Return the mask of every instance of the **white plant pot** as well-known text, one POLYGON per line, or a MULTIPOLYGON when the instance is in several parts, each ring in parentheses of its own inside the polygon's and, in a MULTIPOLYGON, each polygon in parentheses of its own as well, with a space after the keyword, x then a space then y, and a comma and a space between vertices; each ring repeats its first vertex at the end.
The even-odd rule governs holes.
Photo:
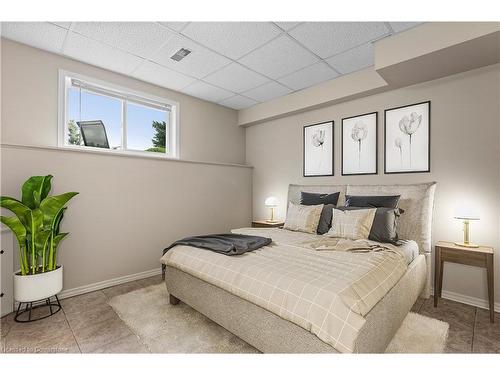
POLYGON ((14 299, 19 302, 32 302, 46 299, 57 294, 62 290, 63 284, 63 267, 59 266, 58 268, 52 271, 33 275, 28 275, 22 276, 19 271, 14 274, 14 299))

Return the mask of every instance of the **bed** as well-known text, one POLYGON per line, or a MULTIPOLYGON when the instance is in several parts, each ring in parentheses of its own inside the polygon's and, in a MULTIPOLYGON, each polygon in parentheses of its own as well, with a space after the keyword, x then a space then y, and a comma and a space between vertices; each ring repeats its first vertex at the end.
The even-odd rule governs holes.
POLYGON ((378 353, 383 352, 419 295, 428 298, 430 290, 430 261, 432 213, 435 187, 435 183, 408 185, 289 185, 288 200, 298 204, 301 191, 328 193, 341 192, 339 204, 343 204, 346 195, 401 195, 400 206, 406 212, 399 220, 398 231, 401 237, 409 240, 407 246, 397 247, 386 246, 385 251, 362 253, 347 251, 331 251, 323 249, 325 241, 324 236, 286 231, 282 229, 240 228, 235 233, 264 235, 273 238, 273 245, 240 256, 230 257, 187 246, 176 246, 161 259, 166 265, 166 284, 171 297, 171 304, 180 300, 194 308, 264 353, 378 353))

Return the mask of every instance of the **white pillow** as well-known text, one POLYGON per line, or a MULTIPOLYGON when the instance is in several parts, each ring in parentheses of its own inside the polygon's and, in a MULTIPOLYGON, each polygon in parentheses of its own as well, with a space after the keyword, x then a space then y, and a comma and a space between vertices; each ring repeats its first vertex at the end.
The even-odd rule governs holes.
POLYGON ((288 208, 286 219, 284 225, 284 229, 295 231, 299 231, 309 233, 316 233, 320 218, 323 207, 323 204, 319 205, 300 205, 290 202, 288 208))
POLYGON ((329 237, 337 237, 355 240, 360 239, 367 239, 370 233, 370 232, 377 209, 349 210, 344 211, 333 208, 332 225, 329 231, 325 235, 329 237))

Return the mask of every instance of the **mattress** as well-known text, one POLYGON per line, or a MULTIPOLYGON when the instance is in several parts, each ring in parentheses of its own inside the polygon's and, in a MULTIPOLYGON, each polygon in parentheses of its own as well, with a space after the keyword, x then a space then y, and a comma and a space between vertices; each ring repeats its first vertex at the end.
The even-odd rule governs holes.
POLYGON ((366 321, 365 316, 394 286, 407 270, 407 258, 400 247, 363 241, 348 241, 278 229, 256 228, 242 228, 233 232, 266 236, 273 238, 273 244, 244 255, 230 257, 189 246, 178 246, 170 250, 162 259, 165 264, 194 276, 257 305, 307 330, 340 352, 353 352, 356 338, 366 321), (380 246, 375 250, 362 250, 373 244, 380 246))

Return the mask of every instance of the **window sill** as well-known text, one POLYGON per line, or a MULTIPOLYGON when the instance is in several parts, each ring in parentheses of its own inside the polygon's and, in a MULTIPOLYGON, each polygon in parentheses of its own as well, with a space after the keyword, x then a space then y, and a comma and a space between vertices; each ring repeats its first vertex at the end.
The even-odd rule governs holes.
MULTIPOLYGON (((172 160, 179 160, 179 157, 169 156, 163 153, 159 153, 142 151, 125 150, 117 149, 111 149, 95 147, 87 146, 69 145, 65 145, 56 147, 54 148, 82 152, 88 152, 96 154, 100 154, 115 155, 136 157, 149 158, 156 158, 172 160)), ((43 145, 39 147, 44 147, 43 145)))
POLYGON ((247 168, 253 168, 252 166, 234 163, 227 163, 204 161, 187 160, 159 155, 154 155, 153 153, 150 155, 140 152, 116 150, 101 150, 93 148, 89 149, 85 149, 78 147, 72 147, 70 146, 62 147, 32 145, 26 145, 3 143, 0 146, 1 149, 6 148, 40 150, 45 150, 63 152, 79 153, 99 155, 106 157, 112 157, 135 158, 159 161, 188 163, 223 166, 247 168))

